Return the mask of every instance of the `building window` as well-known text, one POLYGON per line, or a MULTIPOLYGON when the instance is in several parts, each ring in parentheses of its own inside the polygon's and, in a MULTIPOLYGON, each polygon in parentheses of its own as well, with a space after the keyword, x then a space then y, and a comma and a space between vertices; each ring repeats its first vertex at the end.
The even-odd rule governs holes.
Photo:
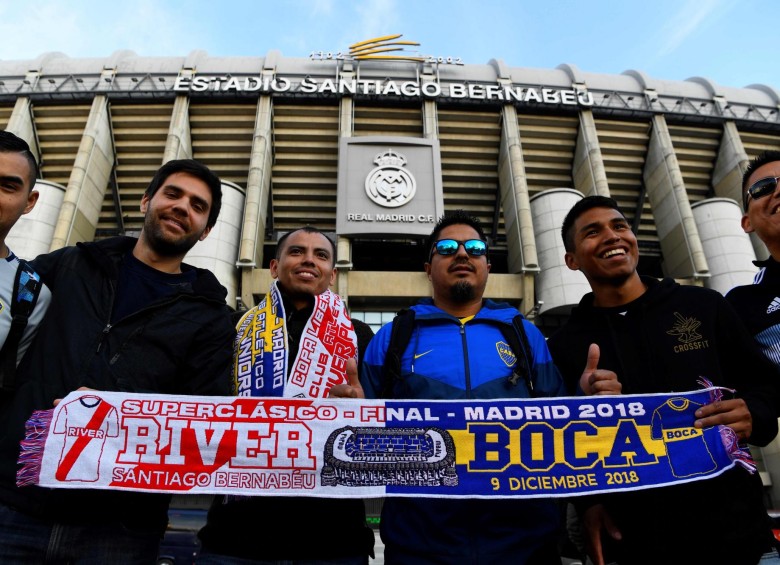
POLYGON ((386 312, 372 311, 362 311, 354 310, 350 312, 350 317, 353 319, 362 321, 371 327, 375 334, 384 324, 392 321, 396 314, 395 311, 386 312))

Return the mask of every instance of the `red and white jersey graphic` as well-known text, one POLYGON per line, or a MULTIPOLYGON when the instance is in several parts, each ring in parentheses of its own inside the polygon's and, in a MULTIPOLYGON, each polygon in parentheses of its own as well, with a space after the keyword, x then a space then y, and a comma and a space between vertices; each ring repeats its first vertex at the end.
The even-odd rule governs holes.
POLYGON ((107 437, 117 437, 119 433, 118 417, 116 408, 97 396, 85 395, 63 406, 54 424, 53 434, 65 434, 65 440, 55 477, 61 481, 95 482, 99 480, 99 467, 105 441, 107 437))

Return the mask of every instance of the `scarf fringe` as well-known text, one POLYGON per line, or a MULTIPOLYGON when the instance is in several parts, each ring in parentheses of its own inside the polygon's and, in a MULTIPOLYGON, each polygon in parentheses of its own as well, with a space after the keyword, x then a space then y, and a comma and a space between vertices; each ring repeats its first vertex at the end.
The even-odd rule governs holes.
MULTIPOLYGON (((752 474, 756 472, 757 467, 748 448, 740 445, 739 440, 733 429, 727 426, 721 425, 719 431, 724 446, 731 460, 744 468, 752 474)), ((728 390, 734 394, 735 390, 722 387, 715 387, 713 383, 705 377, 700 377, 698 383, 704 387, 710 389, 710 401, 715 403, 723 399, 723 390, 728 390)))
POLYGON ((756 472, 757 468, 748 448, 740 445, 737 435, 729 426, 719 426, 719 431, 724 445, 731 460, 743 467, 752 474, 756 472))
POLYGON ((27 422, 26 427, 25 439, 20 444, 21 451, 18 461, 22 466, 17 473, 17 486, 26 486, 38 484, 46 440, 52 421, 54 409, 35 411, 27 422))

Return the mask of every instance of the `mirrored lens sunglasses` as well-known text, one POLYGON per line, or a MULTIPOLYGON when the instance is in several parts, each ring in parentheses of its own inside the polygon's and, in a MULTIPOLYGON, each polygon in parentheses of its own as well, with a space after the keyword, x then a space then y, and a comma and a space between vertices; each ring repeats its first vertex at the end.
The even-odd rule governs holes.
POLYGON ((774 193, 778 185, 778 180, 780 177, 767 177, 758 180, 748 188, 745 194, 744 208, 747 210, 749 201, 748 196, 753 200, 757 200, 774 193))
POLYGON ((461 241, 453 239, 442 239, 435 242, 432 247, 430 257, 432 258, 434 251, 440 255, 447 256, 457 253, 459 246, 462 245, 469 256, 483 256, 487 254, 487 243, 479 239, 470 239, 465 241, 461 241))

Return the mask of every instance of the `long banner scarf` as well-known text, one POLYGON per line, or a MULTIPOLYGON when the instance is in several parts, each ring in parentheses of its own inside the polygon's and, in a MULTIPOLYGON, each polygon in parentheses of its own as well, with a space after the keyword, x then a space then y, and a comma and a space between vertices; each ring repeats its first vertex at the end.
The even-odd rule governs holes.
POLYGON ((55 409, 36 412, 27 424, 27 436, 22 445, 18 484, 62 488, 90 488, 153 492, 340 497, 432 496, 441 497, 556 497, 650 488, 707 479, 739 464, 754 472, 751 456, 739 447, 734 433, 727 426, 695 429, 695 409, 720 397, 719 387, 687 393, 478 401, 315 399, 236 397, 200 397, 78 391, 70 394, 55 409))
POLYGON ((238 396, 281 396, 289 398, 324 398, 334 384, 347 383, 346 362, 357 353, 356 338, 353 325, 339 296, 329 290, 315 296, 314 310, 302 333, 297 355, 287 380, 288 346, 284 308, 277 281, 274 281, 269 292, 256 307, 249 310, 238 323, 235 347, 236 355, 233 366, 234 385, 238 396))

